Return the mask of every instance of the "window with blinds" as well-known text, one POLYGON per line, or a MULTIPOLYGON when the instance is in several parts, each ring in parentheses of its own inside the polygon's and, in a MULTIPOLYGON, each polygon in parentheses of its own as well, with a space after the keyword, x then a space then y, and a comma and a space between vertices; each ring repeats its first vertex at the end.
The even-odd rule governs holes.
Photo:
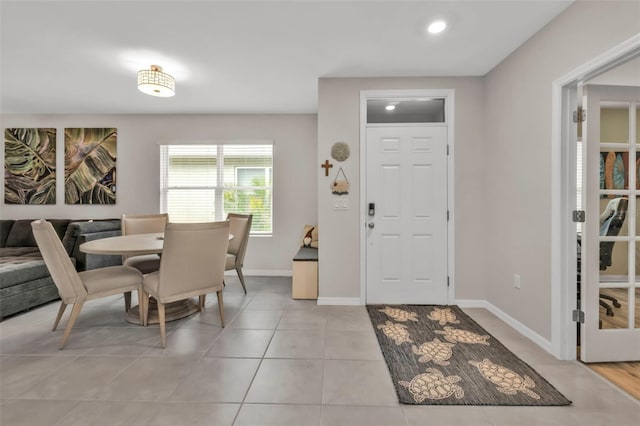
POLYGON ((273 144, 259 144, 175 145, 160 145, 160 211, 168 213, 171 222, 199 222, 224 220, 228 213, 253 214, 251 234, 269 235, 272 231, 272 200, 273 144))

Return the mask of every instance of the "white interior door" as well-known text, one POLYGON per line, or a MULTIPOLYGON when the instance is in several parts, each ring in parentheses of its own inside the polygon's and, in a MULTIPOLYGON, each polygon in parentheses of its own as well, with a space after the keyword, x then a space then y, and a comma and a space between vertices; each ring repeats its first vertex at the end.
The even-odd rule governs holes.
POLYGON ((366 135, 366 202, 373 210, 368 209, 366 247, 366 303, 383 303, 444 304, 448 303, 447 296, 447 126, 410 126, 368 127, 366 135))
POLYGON ((581 304, 585 314, 585 322, 581 328, 581 359, 586 362, 619 361, 640 360, 640 269, 638 260, 640 256, 640 222, 637 215, 637 198, 640 194, 640 156, 638 124, 640 120, 640 87, 630 87, 586 85, 583 104, 586 108, 586 120, 583 125, 583 141, 586 151, 586 185, 585 200, 586 220, 582 229, 581 248, 582 277, 581 284, 581 304))

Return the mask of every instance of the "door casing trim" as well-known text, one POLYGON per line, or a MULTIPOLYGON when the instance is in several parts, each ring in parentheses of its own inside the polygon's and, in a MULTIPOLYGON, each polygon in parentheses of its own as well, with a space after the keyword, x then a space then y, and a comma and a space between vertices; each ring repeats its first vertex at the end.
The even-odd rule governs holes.
POLYGON ((576 88, 579 83, 590 79, 624 62, 640 53, 640 33, 628 39, 552 82, 551 189, 551 260, 551 352, 556 358, 564 360, 575 360, 577 340, 575 324, 571 319, 571 313, 576 305, 576 262, 575 229, 571 220, 571 212, 576 204, 569 201, 576 199, 571 189, 575 187, 575 174, 571 175, 571 170, 575 170, 575 160, 571 158, 571 150, 569 146, 572 107, 576 105, 576 88))
MULTIPOLYGON (((447 274, 449 278, 449 285, 447 293, 448 304, 455 300, 455 196, 454 164, 455 150, 454 144, 455 138, 455 89, 435 89, 431 90, 360 90, 360 139, 359 143, 360 167, 359 233, 360 237, 360 304, 366 304, 366 210, 366 135, 367 121, 366 110, 367 100, 376 98, 393 99, 402 99, 420 97, 436 97, 445 99, 445 123, 447 127, 447 141, 449 148, 449 153, 447 157, 447 208, 449 212, 449 219, 447 223, 447 274)), ((411 124, 392 123, 388 126, 411 126, 411 124)))

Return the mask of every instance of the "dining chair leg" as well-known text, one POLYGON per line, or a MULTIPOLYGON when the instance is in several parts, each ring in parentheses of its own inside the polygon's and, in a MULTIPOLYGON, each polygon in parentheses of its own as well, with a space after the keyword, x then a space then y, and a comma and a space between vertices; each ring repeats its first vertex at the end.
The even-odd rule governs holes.
POLYGON ((220 317, 221 323, 221 327, 224 328, 225 324, 224 320, 223 303, 223 298, 222 291, 218 291, 217 294, 218 304, 220 317))
POLYGON ((160 329, 161 337, 161 343, 163 348, 166 348, 166 338, 165 315, 165 306, 162 302, 161 304, 158 300, 157 304, 160 329))
POLYGON ((75 322, 78 317, 83 305, 83 302, 76 302, 73 306, 72 311, 60 344, 59 349, 63 349, 73 327, 75 322))
POLYGON ((148 325, 149 305, 149 295, 146 291, 142 290, 142 295, 140 304, 141 308, 143 311, 143 320, 142 324, 143 326, 147 326, 148 325))
POLYGON ((246 296, 247 292, 243 274, 241 268, 236 268, 236 271, 240 281, 245 294, 246 296))
POLYGON ((58 313, 53 326, 52 331, 55 331, 64 313, 67 306, 67 304, 63 302, 61 302, 58 313))
POLYGON ((204 309, 206 297, 206 294, 204 294, 199 296, 199 311, 201 311, 204 309))
POLYGON ((129 291, 124 293, 125 311, 125 312, 129 312, 129 311, 131 308, 131 291, 129 291))
POLYGON ((144 293, 142 289, 138 289, 137 294, 138 292, 138 304, 139 316, 140 324, 144 326, 145 324, 145 315, 143 301, 143 293, 144 293))

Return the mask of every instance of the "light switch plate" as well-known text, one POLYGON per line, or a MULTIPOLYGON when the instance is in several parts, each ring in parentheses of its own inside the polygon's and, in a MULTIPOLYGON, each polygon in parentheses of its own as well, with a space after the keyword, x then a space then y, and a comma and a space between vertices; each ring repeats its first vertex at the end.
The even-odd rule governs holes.
POLYGON ((344 198, 334 198, 333 201, 333 209, 336 210, 348 210, 349 206, 348 199, 344 198))

